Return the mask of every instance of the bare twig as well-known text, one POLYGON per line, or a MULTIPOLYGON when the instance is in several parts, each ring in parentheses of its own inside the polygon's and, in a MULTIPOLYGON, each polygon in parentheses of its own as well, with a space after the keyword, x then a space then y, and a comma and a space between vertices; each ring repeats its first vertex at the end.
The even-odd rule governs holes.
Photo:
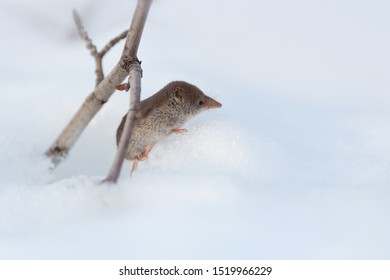
POLYGON ((104 75, 102 63, 102 60, 105 54, 114 46, 123 39, 125 38, 128 32, 127 30, 123 32, 119 35, 113 39, 99 52, 98 52, 96 47, 93 43, 91 38, 90 38, 83 25, 80 17, 77 11, 73 9, 73 17, 78 30, 78 32, 82 40, 86 41, 87 48, 90 52, 90 54, 94 57, 95 61, 96 69, 95 71, 96 75, 96 86, 104 79, 104 75))
MULTIPOLYGON (((120 60, 106 77, 98 84, 93 92, 87 97, 85 101, 55 141, 47 151, 46 154, 56 166, 64 159, 87 125, 113 93, 116 86, 120 84, 129 74, 131 66, 136 56, 141 36, 146 19, 152 0, 138 0, 137 6, 133 18, 127 37, 125 45, 120 60)), ((107 181, 115 182, 115 179, 107 181)), ((123 133, 125 136, 127 133, 123 133)))
POLYGON ((139 0, 137 4, 137 8, 134 14, 133 18, 127 37, 121 59, 123 61, 123 65, 129 72, 128 87, 130 87, 130 107, 126 119, 125 124, 119 143, 117 153, 111 168, 104 182, 116 183, 119 177, 125 154, 127 150, 133 129, 138 121, 140 108, 141 79, 142 75, 142 70, 140 66, 140 62, 137 57, 138 48, 148 13, 152 0, 139 0))
POLYGON ((127 35, 128 31, 129 30, 125 30, 119 35, 110 41, 99 53, 99 55, 103 57, 110 49, 123 39, 125 39, 127 35))
POLYGON ((76 25, 78 29, 79 34, 82 40, 84 40, 87 44, 87 49, 90 50, 91 55, 94 57, 98 56, 99 55, 96 47, 93 43, 91 39, 85 29, 81 21, 81 19, 77 11, 75 10, 73 10, 73 17, 76 25))
POLYGON ((134 128, 137 123, 139 118, 140 104, 141 82, 142 70, 139 62, 140 61, 136 60, 131 63, 129 76, 128 83, 130 86, 130 108, 128 113, 126 119, 122 135, 121 135, 116 156, 109 172, 106 178, 103 182, 111 182, 115 183, 118 180, 123 163, 125 155, 129 145, 130 139, 131 134, 134 128))

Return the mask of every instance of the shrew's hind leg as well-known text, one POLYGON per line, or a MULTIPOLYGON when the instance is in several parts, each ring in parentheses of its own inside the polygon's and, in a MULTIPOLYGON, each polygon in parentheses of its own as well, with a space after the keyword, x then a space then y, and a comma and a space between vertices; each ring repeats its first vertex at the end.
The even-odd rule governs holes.
POLYGON ((171 131, 172 133, 181 134, 187 132, 187 129, 181 128, 172 128, 171 131))
POLYGON ((152 148, 152 147, 148 145, 147 147, 146 145, 144 152, 140 155, 137 156, 137 160, 142 161, 147 160, 150 152, 152 148))
POLYGON ((136 158, 133 162, 130 174, 130 177, 133 173, 134 172, 137 170, 138 165, 138 161, 136 158))
POLYGON ((150 145, 146 146, 144 152, 142 154, 138 155, 136 159, 133 162, 131 171, 130 175, 132 175, 137 169, 138 165, 138 161, 142 161, 147 160, 150 152, 152 148, 153 147, 149 146, 150 145))

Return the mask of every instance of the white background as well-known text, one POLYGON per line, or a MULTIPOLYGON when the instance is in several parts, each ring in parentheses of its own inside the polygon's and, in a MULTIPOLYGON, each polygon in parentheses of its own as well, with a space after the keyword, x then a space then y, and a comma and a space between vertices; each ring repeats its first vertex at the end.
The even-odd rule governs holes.
POLYGON ((59 280, 74 279, 119 279, 220 279, 224 280, 237 279, 266 279, 271 280, 298 279, 309 280, 314 278, 319 280, 334 279, 354 279, 359 280, 368 279, 385 280, 389 279, 389 261, 299 261, 295 260, 285 261, 253 261, 232 260, 228 261, 214 260, 200 260, 196 261, 172 260, 127 261, 123 260, 109 261, 73 261, 33 261, 0 261, 0 276, 4 279, 10 280, 31 279, 38 279, 45 280, 54 278, 59 280), (272 272, 268 275, 237 275, 237 273, 228 275, 214 275, 214 266, 218 272, 220 268, 224 271, 228 269, 240 267, 244 269, 246 267, 248 271, 252 268, 257 271, 256 267, 272 267, 272 272), (157 269, 159 272, 161 267, 164 270, 176 271, 184 274, 184 270, 193 269, 201 269, 203 274, 199 274, 190 276, 186 275, 150 275, 152 269, 157 269), (126 267, 132 274, 136 269, 139 275, 120 275, 120 270, 126 267), (145 269, 149 269, 149 275, 141 274, 145 269))

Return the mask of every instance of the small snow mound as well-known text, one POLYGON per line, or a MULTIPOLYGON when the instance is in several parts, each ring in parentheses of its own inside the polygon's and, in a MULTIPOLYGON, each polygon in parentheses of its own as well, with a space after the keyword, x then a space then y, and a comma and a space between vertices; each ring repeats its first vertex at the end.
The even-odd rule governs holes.
POLYGON ((217 120, 207 121, 190 128, 187 133, 178 135, 173 135, 164 141, 155 146, 151 154, 151 159, 146 163, 155 168, 180 169, 184 172, 191 172, 191 170, 201 170, 213 172, 232 172, 236 174, 245 174, 255 162, 251 152, 252 143, 246 131, 240 129, 239 124, 229 121, 217 120))

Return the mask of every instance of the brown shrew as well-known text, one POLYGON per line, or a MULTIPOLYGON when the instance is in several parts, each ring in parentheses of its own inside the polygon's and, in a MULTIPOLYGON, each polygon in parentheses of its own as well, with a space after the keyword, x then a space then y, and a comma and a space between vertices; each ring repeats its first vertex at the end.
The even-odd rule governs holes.
MULTIPOLYGON (((208 109, 223 107, 222 104, 206 95, 197 87, 189 83, 182 81, 173 81, 152 96, 140 102, 140 116, 138 122, 134 128, 132 134, 125 158, 129 160, 134 160, 131 173, 135 171, 139 161, 146 160, 153 146, 159 141, 163 139, 172 133, 183 133, 187 131, 181 127, 185 122, 199 113, 208 109)), ((117 130, 116 137, 118 146, 124 126, 127 114, 123 118, 117 130)))

